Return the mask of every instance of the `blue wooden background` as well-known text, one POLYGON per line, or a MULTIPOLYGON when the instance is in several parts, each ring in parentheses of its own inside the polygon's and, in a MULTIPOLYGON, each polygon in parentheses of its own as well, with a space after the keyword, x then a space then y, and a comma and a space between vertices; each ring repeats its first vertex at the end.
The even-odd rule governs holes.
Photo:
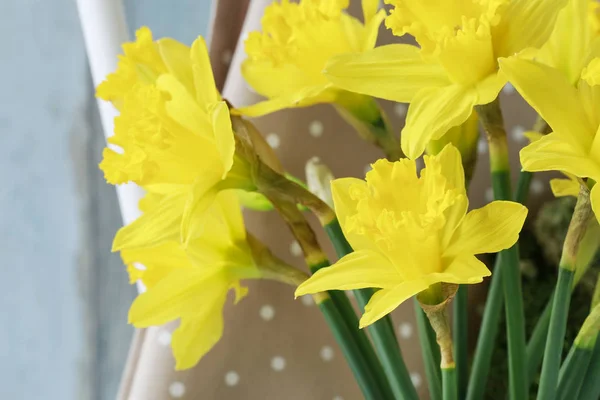
MULTIPOLYGON (((121 223, 114 189, 105 184, 97 168, 103 143, 81 31, 74 0, 1 0, 0 5, 0 36, 2 40, 0 59, 0 327, 0 399, 51 400, 114 399, 132 332, 126 321, 127 308, 134 295, 118 257, 109 251, 112 236, 121 223)), ((127 0, 125 6, 131 33, 142 24, 150 26, 157 36, 170 36, 187 43, 207 30, 211 0, 127 0)))

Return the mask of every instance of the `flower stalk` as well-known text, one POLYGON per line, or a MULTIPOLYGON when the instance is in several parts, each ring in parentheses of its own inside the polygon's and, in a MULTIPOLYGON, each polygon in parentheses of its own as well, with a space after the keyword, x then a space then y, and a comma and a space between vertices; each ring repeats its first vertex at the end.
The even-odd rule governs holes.
POLYGON ((582 185, 573 216, 567 232, 559 265, 559 274, 552 306, 549 329, 544 354, 540 384, 537 398, 541 400, 554 400, 557 395, 556 391, 567 320, 572 286, 575 273, 578 249, 587 229, 592 213, 588 188, 582 185))
MULTIPOLYGON (((525 399, 527 394, 526 360, 523 356, 526 349, 523 300, 521 286, 521 279, 519 267, 519 250, 517 244, 501 253, 502 282, 504 290, 509 359, 509 369, 510 395, 511 399, 525 399)), ((508 149, 506 132, 504 128, 504 122, 498 98, 491 103, 475 107, 486 132, 489 146, 493 191, 495 200, 508 200, 512 198, 510 179, 510 169, 508 157, 508 149)))

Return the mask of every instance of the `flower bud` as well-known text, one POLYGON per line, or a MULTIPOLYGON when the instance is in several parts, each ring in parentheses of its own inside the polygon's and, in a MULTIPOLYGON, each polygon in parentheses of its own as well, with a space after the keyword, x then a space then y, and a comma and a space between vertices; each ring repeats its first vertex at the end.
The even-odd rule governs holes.
POLYGON ((307 182, 309 190, 326 203, 333 209, 333 201, 330 183, 334 178, 330 169, 317 157, 313 157, 306 163, 305 170, 307 182))

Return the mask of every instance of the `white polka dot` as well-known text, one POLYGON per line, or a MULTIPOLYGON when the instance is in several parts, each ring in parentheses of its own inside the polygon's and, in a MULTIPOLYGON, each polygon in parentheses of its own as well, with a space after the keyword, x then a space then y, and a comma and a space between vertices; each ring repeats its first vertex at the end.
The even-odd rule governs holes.
POLYGON ((532 193, 537 194, 544 192, 545 187, 543 182, 541 180, 537 179, 533 179, 531 183, 531 189, 532 193))
POLYGON ((494 195, 493 188, 489 187, 491 188, 487 188, 484 195, 485 201, 489 202, 493 201, 494 197, 494 195))
POLYGON ((407 322, 404 322, 399 325, 399 333, 400 337, 404 339, 408 339, 412 337, 413 331, 413 325, 407 322))
POLYGON ((322 136, 324 128, 322 122, 317 120, 314 121, 309 124, 309 131, 310 135, 314 137, 318 137, 322 136))
POLYGON ((277 356, 272 358, 271 363, 271 368, 275 371, 281 371, 285 369, 286 363, 285 359, 281 356, 277 356))
POLYGON ((275 315, 275 310, 272 306, 267 304, 262 306, 259 313, 261 318, 265 321, 269 321, 273 319, 275 315))
POLYGON ((314 299, 309 295, 303 295, 305 296, 301 296, 301 300, 304 305, 307 306, 312 306, 314 303, 314 299))
POLYGON ((185 393, 185 386, 183 383, 179 382, 173 382, 169 387, 169 394, 174 398, 182 398, 185 393))
POLYGON ((407 105, 402 103, 396 103, 394 106, 394 112, 398 117, 402 117, 406 116, 407 112, 407 105))
POLYGON ((478 147, 477 145, 478 152, 479 154, 483 154, 487 153, 488 149, 488 144, 486 140, 484 139, 482 139, 478 141, 478 147))
POLYGON ((334 396, 332 400, 344 400, 342 396, 337 395, 335 396, 334 396))
POLYGON ((239 382, 240 378, 238 373, 235 371, 230 371, 226 373, 225 378, 225 384, 230 387, 236 386, 239 382))
POLYGON ((410 374, 410 378, 415 388, 417 388, 421 386, 422 380, 421 375, 417 372, 411 372, 410 374))
POLYGON ((276 133, 270 133, 266 136, 266 140, 270 147, 274 149, 275 149, 279 148, 281 140, 280 139, 279 135, 276 133))
POLYGON ((302 255, 302 249, 300 245, 297 241, 293 241, 290 245, 290 252, 293 256, 298 257, 302 255))
POLYGON ((524 135, 525 130, 526 130, 523 126, 519 125, 515 125, 511 130, 511 136, 514 141, 521 142, 526 140, 526 138, 524 135))
POLYGON ((165 346, 169 346, 171 342, 171 333, 167 330, 162 328, 157 337, 157 341, 162 345, 165 346))
POLYGON ((514 93, 515 91, 515 89, 513 85, 509 82, 503 87, 502 92, 505 94, 509 95, 514 93))
POLYGON ((331 346, 324 346, 321 348, 320 355, 321 359, 326 362, 330 361, 332 360, 334 356, 334 352, 331 346))
POLYGON ((371 164, 367 164, 369 165, 365 166, 364 171, 365 176, 368 172, 372 170, 372 166, 371 164))
POLYGON ((231 62, 233 55, 232 51, 228 49, 223 52, 221 56, 221 60, 223 64, 228 64, 231 62))

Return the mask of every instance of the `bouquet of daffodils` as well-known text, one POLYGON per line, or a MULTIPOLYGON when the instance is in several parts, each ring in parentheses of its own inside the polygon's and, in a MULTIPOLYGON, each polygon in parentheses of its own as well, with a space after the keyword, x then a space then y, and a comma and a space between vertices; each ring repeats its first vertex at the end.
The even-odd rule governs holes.
POLYGON ((600 212, 600 103, 600 33, 595 0, 386 0, 386 9, 379 9, 379 0, 362 0, 362 20, 347 14, 348 0, 278 0, 265 9, 261 32, 252 32, 245 41, 244 79, 266 100, 240 109, 222 98, 215 85, 205 41, 199 36, 190 47, 168 38, 154 40, 148 27, 138 30, 135 42, 124 44, 118 67, 97 89, 97 96, 112 103, 120 112, 100 166, 110 184, 134 182, 147 192, 139 205, 143 215, 117 232, 112 250, 120 252, 133 282, 140 281, 145 289, 130 306, 129 322, 141 328, 180 320, 171 340, 177 370, 193 367, 220 339, 224 328, 223 309, 230 289, 238 302, 247 294, 244 280, 267 279, 291 284, 290 296, 312 295, 335 337, 366 400, 417 399, 388 315, 403 302, 414 299, 429 390, 431 399, 483 399, 497 334, 507 337, 508 399, 526 400, 533 380, 539 376, 538 400, 600 398, 600 345, 597 341, 600 322, 600 289, 573 343, 565 342, 571 292, 585 274, 600 242, 597 216, 600 212), (365 178, 330 179, 327 171, 316 169, 307 184, 288 175, 250 119, 286 108, 306 107, 319 103, 331 103, 365 140, 381 148, 384 158, 373 163, 365 178), (551 182, 554 195, 578 198, 562 248, 554 290, 531 338, 526 337, 518 239, 528 212, 525 202, 533 172, 559 171, 566 176, 551 182), (521 171, 516 191, 511 190, 507 139, 497 94, 509 81, 538 114, 538 121, 527 135, 531 142, 520 151, 521 171), (241 207, 280 213, 301 246, 310 275, 285 263, 245 228, 241 207), (467 190, 476 162, 479 123, 486 131, 495 201, 469 212, 467 190), (465 337, 467 315, 466 286, 480 283, 488 276, 491 281, 475 351, 469 357, 465 337), (398 139, 375 98, 410 103, 406 123, 398 139), (315 214, 340 258, 329 262, 305 216, 315 214), (375 45, 382 22, 398 36, 411 35, 417 44, 375 45), (498 252, 493 275, 477 255, 498 252), (358 316, 344 291, 353 290, 359 305, 358 316), (504 311, 506 330, 498 332, 504 311), (420 170, 416 161, 422 156, 425 164, 420 170), (453 329, 447 315, 453 308, 453 329))

